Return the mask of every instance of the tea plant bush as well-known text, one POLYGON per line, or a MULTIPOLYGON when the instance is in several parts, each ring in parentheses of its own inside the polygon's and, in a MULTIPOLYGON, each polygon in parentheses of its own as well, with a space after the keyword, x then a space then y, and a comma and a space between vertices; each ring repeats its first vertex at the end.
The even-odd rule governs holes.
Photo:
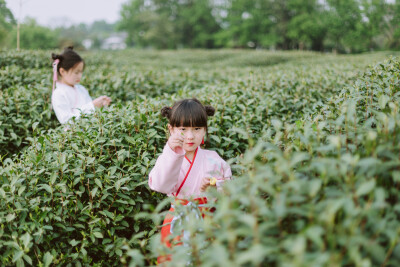
MULTIPOLYGON (((101 110, 92 117, 80 120, 67 131, 61 127, 44 135, 35 128, 30 147, 16 160, 6 159, 0 173, 2 184, 0 191, 0 214, 2 228, 1 232, 0 251, 4 256, 1 260, 3 264, 44 264, 48 261, 58 264, 82 264, 117 265, 123 252, 123 247, 132 235, 139 234, 143 239, 150 235, 157 229, 147 220, 134 219, 134 216, 143 210, 144 205, 156 205, 164 196, 155 193, 147 187, 147 175, 165 144, 166 138, 166 122, 160 119, 159 110, 177 99, 177 97, 161 100, 142 98, 125 106, 117 105, 107 110, 101 110)), ((217 136, 221 136, 225 129, 213 127, 215 138, 209 142, 233 157, 244 151, 246 140, 233 133, 231 134, 232 142, 216 142, 217 136)), ((234 108, 225 110, 225 116, 232 117, 238 111, 234 108)), ((230 122, 232 127, 239 127, 246 118, 230 122)), ((135 246, 139 247, 143 240, 138 240, 135 246)), ((263 122, 257 121, 259 125, 263 122)))
POLYGON ((31 137, 33 125, 41 129, 46 130, 57 127, 58 124, 54 114, 51 109, 50 100, 49 89, 39 81, 46 81, 49 75, 43 75, 40 70, 32 69, 23 70, 19 67, 13 66, 8 66, 0 70, 0 81, 1 85, 0 96, 0 154, 3 157, 9 157, 18 152, 20 148, 27 145, 26 137, 31 137), (22 73, 16 77, 15 73, 22 73))
MULTIPOLYGON (((271 95, 275 91, 288 91, 298 95, 301 90, 310 90, 314 93, 320 90, 320 94, 329 94, 353 80, 357 73, 371 63, 386 57, 386 53, 379 53, 357 56, 341 57, 323 56, 318 54, 294 52, 289 53, 252 52, 229 50, 223 50, 211 52, 186 50, 175 52, 164 51, 152 52, 129 50, 130 51, 107 53, 81 53, 86 63, 86 67, 82 84, 86 86, 92 96, 107 95, 111 96, 115 104, 135 100, 138 95, 157 97, 195 89, 208 88, 213 91, 217 88, 245 90, 269 91, 271 95)), ((5 51, 0 53, 0 154, 3 159, 18 153, 30 143, 26 139, 32 136, 33 124, 40 130, 53 129, 59 124, 50 108, 51 85, 51 67, 50 54, 57 51, 25 51, 19 52, 5 51)), ((300 110, 300 103, 296 103, 294 109, 300 110)), ((299 99, 295 95, 294 102, 299 99)))
MULTIPOLYGON (((322 242, 322 246, 306 250, 295 262, 289 248, 292 241, 316 220, 318 212, 329 206, 324 200, 333 200, 343 192, 354 189, 341 181, 348 181, 346 172, 338 176, 326 176, 333 162, 338 166, 347 159, 341 150, 337 153, 329 142, 337 143, 337 134, 349 133, 349 148, 355 140, 351 129, 344 116, 337 118, 342 109, 341 104, 353 94, 346 91, 361 84, 363 80, 375 80, 374 88, 384 88, 378 82, 387 70, 368 70, 373 76, 356 79, 368 64, 386 56, 386 53, 348 57, 317 56, 308 54, 277 60, 278 64, 265 67, 243 66, 237 62, 228 66, 204 64, 205 70, 184 51, 181 55, 181 66, 168 55, 155 53, 153 65, 147 66, 149 59, 135 58, 142 63, 132 66, 125 60, 126 52, 110 55, 87 56, 92 62, 87 64, 84 82, 92 96, 103 94, 110 95, 116 104, 78 121, 66 132, 63 127, 50 126, 56 121, 48 108, 48 68, 26 70, 30 75, 8 75, 25 71, 19 65, 8 65, 1 68, 4 77, 1 81, 9 100, 16 104, 2 106, 12 110, 7 117, 9 122, 4 132, 14 129, 21 131, 21 144, 27 145, 18 157, 3 158, 0 170, 0 249, 2 265, 26 264, 39 265, 119 265, 132 259, 132 264, 152 264, 159 250, 148 245, 148 240, 157 230, 156 226, 161 217, 153 214, 143 215, 165 197, 153 192, 147 187, 147 176, 165 143, 165 121, 158 116, 161 107, 181 98, 195 96, 204 102, 216 106, 217 114, 211 118, 207 147, 218 151, 225 159, 231 159, 237 180, 226 188, 229 198, 220 197, 214 220, 200 229, 211 229, 216 236, 197 235, 193 242, 203 239, 201 259, 191 259, 195 264, 218 265, 222 262, 236 264, 307 265, 314 262, 324 264, 324 258, 315 260, 312 253, 333 256, 332 263, 347 262, 355 264, 355 260, 336 253, 342 246, 329 243, 339 233, 332 230, 322 242), (29 107, 23 96, 29 89, 44 100, 29 107), (237 256, 220 257, 218 263, 209 255, 214 250, 226 255, 235 252, 237 256), (36 116, 18 115, 20 102, 36 116), (327 170, 316 173, 321 170, 314 166, 320 160, 327 170), (247 227, 259 231, 262 235, 252 235, 247 227), (155 66, 161 57, 160 66, 155 66), (23 124, 23 119, 32 121, 23 124)), ((20 146, 11 147, 6 137, 1 144, 9 154, 19 152, 20 146)), ((371 103, 388 101, 379 95, 372 97, 371 103)), ((380 247, 395 249, 384 245, 386 238, 378 235, 380 247)), ((334 223, 342 214, 341 206, 335 210, 334 223)), ((367 194, 356 195, 357 203, 362 203, 367 194)), ((369 255, 360 248, 359 254, 371 262, 369 255)), ((393 217, 393 210, 390 204, 385 211, 393 217)), ((319 230, 323 232, 326 225, 316 223, 319 230)), ((371 117, 373 104, 369 104, 367 113, 371 117)), ((394 260, 391 252, 387 260, 388 264, 394 260)), ((390 84, 396 85, 395 77, 393 73, 390 84)), ((181 262, 172 262, 180 265, 188 259, 184 256, 181 262)), ((356 138, 361 143, 365 135, 356 138)), ((363 232, 354 239, 363 237, 363 232)))
MULTIPOLYGON (((275 119, 266 125, 255 146, 247 151, 241 161, 235 167, 243 174, 227 184, 222 195, 214 191, 209 192, 210 199, 217 197, 219 202, 213 204, 217 209, 210 217, 200 220, 183 221, 183 227, 192 234, 185 246, 175 247, 172 251, 172 261, 165 266, 398 266, 400 262, 400 172, 399 168, 400 134, 399 98, 400 94, 400 61, 395 58, 371 68, 351 86, 347 86, 338 94, 330 98, 326 104, 294 122, 283 122, 275 119)), ((132 266, 145 265, 164 250, 159 247, 159 236, 155 235, 149 246, 153 254, 143 254, 137 249, 126 248, 125 261, 130 262, 132 266)), ((138 218, 153 218, 156 224, 161 224, 161 216, 157 213, 143 213, 138 218)), ((190 218, 191 214, 184 206, 177 210, 190 218)))
MULTIPOLYGON (((27 140, 32 134, 33 127, 43 130, 55 129, 59 124, 51 108, 51 89, 52 85, 51 76, 51 61, 50 59, 51 51, 30 51, 14 52, 10 51, 8 52, 0 52, 0 150, 1 160, 14 154, 19 153, 21 149, 29 144, 27 140)), ((99 64, 97 60, 92 58, 88 63, 94 65, 99 64)), ((106 66, 107 62, 102 60, 101 62, 106 66)))
POLYGON ((13 162, 8 158, 0 172, 1 185, 0 192, 0 252, 2 265, 21 264, 37 265, 41 263, 45 265, 50 262, 59 265, 65 265, 69 263, 88 265, 118 265, 119 258, 122 254, 121 246, 126 238, 130 238, 134 233, 151 231, 152 227, 147 221, 134 219, 134 215, 142 210, 144 203, 155 204, 161 197, 148 189, 146 176, 157 152, 162 148, 165 137, 164 128, 154 125, 156 113, 142 113, 143 109, 152 110, 145 103, 142 108, 130 106, 95 114, 92 118, 83 119, 76 125, 65 131, 61 127, 41 136, 35 128, 32 144, 20 158, 13 162))
POLYGON ((32 51, 28 50, 24 51, 0 51, 1 59, 0 64, 0 68, 4 68, 10 66, 19 66, 25 69, 29 69, 34 68, 39 69, 48 67, 50 59, 49 55, 50 55, 48 51, 32 51))

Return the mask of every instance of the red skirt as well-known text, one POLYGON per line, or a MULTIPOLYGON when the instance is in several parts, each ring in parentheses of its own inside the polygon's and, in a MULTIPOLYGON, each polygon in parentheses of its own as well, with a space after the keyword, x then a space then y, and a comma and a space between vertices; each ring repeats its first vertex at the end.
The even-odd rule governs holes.
MULTIPOLYGON (((174 244, 171 244, 169 237, 172 233, 171 232, 171 224, 175 216, 171 213, 175 210, 174 209, 172 204, 171 207, 165 218, 163 222, 163 225, 161 229, 161 243, 167 247, 170 248, 174 245, 181 245, 180 240, 181 236, 177 236, 172 240, 174 244)), ((163 255, 158 257, 157 260, 158 264, 160 264, 166 261, 170 261, 171 259, 171 255, 169 254, 167 255, 163 255)), ((197 203, 195 204, 202 205, 207 203, 207 198, 203 197, 204 198, 197 198, 193 200, 193 202, 197 203)), ((176 199, 176 201, 180 203, 182 205, 186 205, 190 202, 189 201, 184 199, 176 199)), ((204 211, 208 208, 204 207, 199 207, 199 209, 203 218, 204 218, 204 213, 201 211, 204 211)))

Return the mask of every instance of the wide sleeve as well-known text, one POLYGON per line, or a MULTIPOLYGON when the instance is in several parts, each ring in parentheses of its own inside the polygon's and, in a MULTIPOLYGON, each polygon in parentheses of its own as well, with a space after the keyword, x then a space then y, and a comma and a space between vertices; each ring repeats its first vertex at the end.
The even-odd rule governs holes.
POLYGON ((84 100, 82 101, 84 104, 78 107, 77 108, 82 111, 80 112, 86 113, 90 113, 95 110, 95 108, 92 99, 89 94, 87 90, 82 86, 81 87, 81 92, 80 97, 84 100))
POLYGON ((52 95, 52 106, 57 118, 61 124, 65 124, 68 121, 73 117, 79 117, 80 115, 80 111, 76 109, 73 109, 69 103, 69 102, 66 95, 59 91, 55 90, 52 95))
POLYGON ((172 193, 178 182, 180 171, 182 164, 184 158, 185 152, 177 153, 172 150, 167 143, 164 148, 162 154, 158 158, 154 167, 151 171, 149 175, 149 186, 152 190, 167 194, 172 193))
POLYGON ((217 180, 216 185, 218 190, 221 190, 223 185, 226 180, 231 180, 232 178, 232 172, 230 166, 227 162, 222 159, 221 160, 220 166, 221 170, 222 176, 217 178, 217 180))

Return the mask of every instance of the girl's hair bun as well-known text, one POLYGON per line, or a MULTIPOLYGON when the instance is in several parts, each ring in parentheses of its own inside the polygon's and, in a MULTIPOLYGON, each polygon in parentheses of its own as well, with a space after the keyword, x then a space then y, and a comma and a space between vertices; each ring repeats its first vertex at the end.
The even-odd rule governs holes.
POLYGON ((168 107, 166 106, 161 109, 161 114, 162 116, 168 118, 169 120, 171 113, 171 107, 168 107))
POLYGON ((208 116, 213 116, 215 113, 215 108, 211 106, 207 105, 205 106, 204 107, 206 111, 207 115, 208 116))
POLYGON ((69 46, 63 50, 68 51, 73 51, 74 46, 73 48, 73 46, 69 46))
POLYGON ((64 59, 63 58, 63 56, 61 55, 52 53, 51 57, 52 57, 53 60, 59 59, 60 60, 64 59))

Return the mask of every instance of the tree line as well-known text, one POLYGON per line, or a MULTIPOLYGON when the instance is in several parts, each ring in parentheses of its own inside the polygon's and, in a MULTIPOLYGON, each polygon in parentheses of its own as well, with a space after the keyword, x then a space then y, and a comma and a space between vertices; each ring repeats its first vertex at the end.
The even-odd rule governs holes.
MULTIPOLYGON (((121 7, 119 22, 110 25, 104 21, 95 22, 91 25, 82 24, 52 29, 37 24, 34 19, 28 19, 21 25, 21 47, 27 49, 48 48, 58 48, 72 44, 76 47, 80 47, 85 39, 92 39, 92 48, 100 48, 101 40, 116 31, 127 32, 126 44, 131 47, 166 49, 191 48, 254 48, 288 50, 292 49, 349 53, 354 53, 375 50, 400 49, 400 0, 202 0, 130 0, 121 7)), ((6 5, 5 0, 0 0, 0 48, 15 48, 16 38, 16 19, 6 5)))
MULTIPOLYGON (((22 49, 52 49, 63 48, 72 45, 77 49, 85 49, 84 41, 89 40, 91 49, 101 49, 102 41, 116 32, 116 23, 109 23, 103 20, 94 21, 93 23, 89 24, 82 23, 75 25, 71 24, 66 20, 64 24, 59 23, 59 26, 51 28, 38 24, 34 18, 27 17, 21 22, 20 33, 20 41, 22 49)), ((13 49, 17 47, 17 21, 12 12, 8 9, 4 0, 0 0, 0 49, 13 49)))
POLYGON ((122 7, 119 29, 128 32, 128 44, 142 47, 169 48, 220 48, 224 47, 235 48, 244 48, 293 49, 323 51, 358 52, 380 49, 400 49, 400 1, 368 0, 131 0, 122 7))

